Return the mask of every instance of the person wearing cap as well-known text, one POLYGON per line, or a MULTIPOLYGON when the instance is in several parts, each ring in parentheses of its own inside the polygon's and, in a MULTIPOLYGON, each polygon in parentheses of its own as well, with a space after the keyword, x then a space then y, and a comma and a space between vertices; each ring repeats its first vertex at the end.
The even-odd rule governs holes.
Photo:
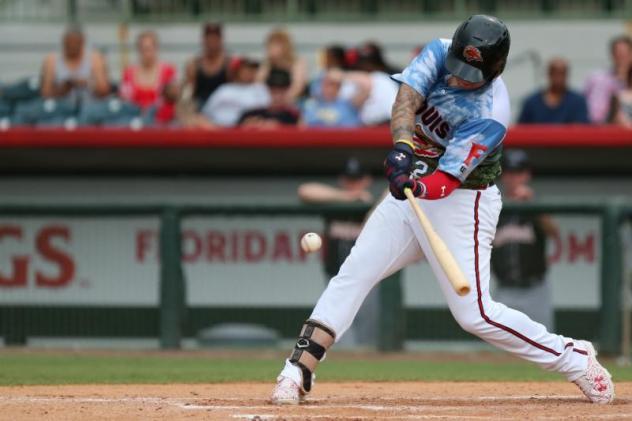
POLYGON ((248 58, 232 58, 230 66, 231 72, 235 75, 232 81, 221 86, 210 97, 202 108, 200 116, 197 120, 197 126, 202 128, 227 127, 235 126, 244 112, 249 110, 268 106, 270 102, 270 95, 267 88, 264 84, 255 82, 258 63, 248 58))
POLYGON ((312 182, 301 184, 298 189, 299 198, 304 202, 309 203, 344 203, 355 202, 372 203, 374 198, 370 191, 368 190, 372 183, 372 179, 364 170, 356 158, 350 158, 346 163, 343 171, 338 180, 338 187, 331 186, 323 183, 312 182))
POLYGON ((288 95, 288 91, 291 85, 291 75, 286 71, 278 69, 273 69, 269 74, 266 83, 269 92, 270 100, 270 104, 266 107, 262 107, 247 111, 241 115, 238 124, 240 126, 263 128, 269 128, 276 127, 280 125, 297 125, 299 118, 299 111, 291 102, 288 95))
POLYGON ((202 40, 201 38, 202 49, 201 54, 188 61, 185 67, 185 80, 183 88, 183 92, 191 96, 198 110, 203 106, 211 95, 222 85, 228 82, 229 64, 230 60, 225 50, 223 42, 223 29, 221 24, 217 23, 206 23, 202 28, 202 40))
MULTIPOLYGON (((497 281, 497 287, 494 297, 501 302, 526 314, 532 319, 544 325, 551 331, 554 327, 554 315, 550 284, 546 278, 547 266, 546 243, 547 237, 554 238, 559 237, 559 227, 549 215, 542 214, 536 215, 501 210, 496 235, 494 239, 491 260, 491 269, 497 281)), ((506 150, 503 159, 503 172, 501 176, 502 190, 505 200, 512 202, 527 202, 533 200, 534 193, 529 184, 532 177, 531 169, 526 151, 521 150, 506 150)))
MULTIPOLYGON (((373 183, 371 176, 366 172, 357 158, 350 157, 346 162, 342 172, 338 179, 338 187, 318 182, 309 182, 301 184, 298 189, 298 196, 303 203, 317 204, 348 203, 358 202, 363 203, 374 203, 374 197, 370 190, 373 183)), ((361 230, 364 216, 343 218, 326 218, 325 223, 324 269, 329 279, 336 274, 349 254, 361 230)), ((354 346, 375 346, 377 341, 379 318, 379 288, 374 288, 363 304, 343 344, 354 346)))

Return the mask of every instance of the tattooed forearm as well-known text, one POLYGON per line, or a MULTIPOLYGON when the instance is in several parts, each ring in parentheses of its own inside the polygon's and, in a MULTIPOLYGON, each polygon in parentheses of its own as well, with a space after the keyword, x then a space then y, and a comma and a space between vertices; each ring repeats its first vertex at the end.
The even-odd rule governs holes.
POLYGON ((392 109, 391 126, 391 131, 393 140, 412 140, 412 136, 414 131, 415 117, 415 113, 421 106, 424 100, 423 96, 406 84, 401 84, 395 101, 392 109))

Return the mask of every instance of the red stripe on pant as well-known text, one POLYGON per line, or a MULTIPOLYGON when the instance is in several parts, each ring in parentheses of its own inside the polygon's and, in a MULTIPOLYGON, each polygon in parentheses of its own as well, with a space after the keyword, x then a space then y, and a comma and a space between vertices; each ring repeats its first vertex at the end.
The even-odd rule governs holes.
MULTIPOLYGON (((490 319, 485 312, 482 300, 482 290, 480 284, 479 259, 479 243, 478 239, 479 223, 479 218, 478 214, 480 198, 482 194, 481 191, 477 191, 474 209, 474 242, 475 264, 475 269, 478 303, 479 311, 482 318, 489 324, 503 330, 540 349, 559 357, 561 353, 545 346, 529 338, 509 327, 490 319)), ((573 348, 573 351, 584 355, 588 355, 586 351, 573 348)), ((573 342, 565 345, 565 348, 573 346, 573 342)))

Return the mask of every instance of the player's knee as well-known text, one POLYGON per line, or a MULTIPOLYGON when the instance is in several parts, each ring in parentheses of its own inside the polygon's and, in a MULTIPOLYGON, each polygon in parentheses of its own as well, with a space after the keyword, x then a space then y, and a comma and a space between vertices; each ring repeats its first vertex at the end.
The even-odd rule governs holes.
POLYGON ((467 332, 478 336, 482 331, 485 327, 485 322, 479 313, 455 313, 454 315, 455 319, 461 328, 467 332))

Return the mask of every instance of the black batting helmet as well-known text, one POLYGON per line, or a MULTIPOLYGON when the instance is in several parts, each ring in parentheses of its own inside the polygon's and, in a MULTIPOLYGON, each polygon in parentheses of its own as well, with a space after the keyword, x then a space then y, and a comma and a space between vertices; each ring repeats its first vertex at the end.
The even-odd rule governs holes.
POLYGON ((497 18, 486 15, 473 15, 461 24, 454 33, 451 46, 446 59, 445 66, 453 75, 470 82, 475 83, 483 81, 491 81, 503 72, 510 46, 510 37, 509 32, 505 24, 497 18))

